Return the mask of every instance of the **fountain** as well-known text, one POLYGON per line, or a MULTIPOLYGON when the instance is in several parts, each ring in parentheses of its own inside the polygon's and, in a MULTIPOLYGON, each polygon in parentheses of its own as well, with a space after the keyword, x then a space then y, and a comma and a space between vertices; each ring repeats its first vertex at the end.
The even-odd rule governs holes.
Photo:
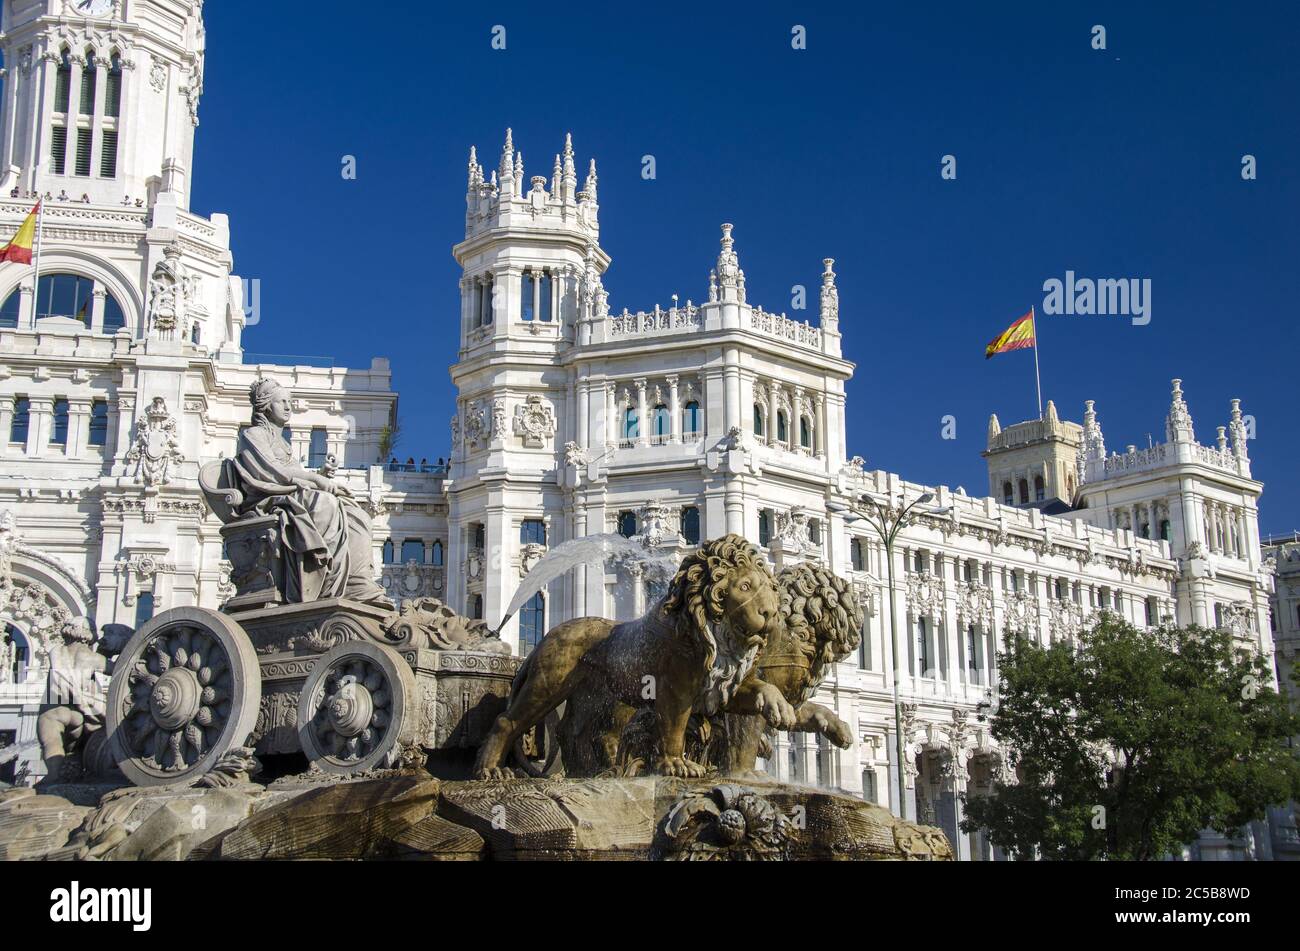
POLYGON ((511 617, 537 593, 573 568, 580 566, 606 568, 614 564, 636 563, 644 569, 646 578, 653 584, 667 582, 676 571, 677 562, 670 554, 654 554, 647 544, 644 536, 627 537, 616 533, 607 533, 580 537, 561 543, 541 557, 528 572, 513 596, 496 630, 497 637, 511 617))

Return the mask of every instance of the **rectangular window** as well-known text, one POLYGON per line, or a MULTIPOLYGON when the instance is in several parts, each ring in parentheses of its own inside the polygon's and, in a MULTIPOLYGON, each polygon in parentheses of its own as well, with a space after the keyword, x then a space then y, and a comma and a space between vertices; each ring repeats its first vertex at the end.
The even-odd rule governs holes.
POLYGON ((53 404, 53 422, 50 441, 51 445, 58 445, 66 447, 68 435, 69 413, 68 399, 56 399, 53 404))
POLYGON ((875 769, 865 769, 862 773, 863 799, 867 802, 873 803, 877 802, 877 778, 875 769))
POLYGON ((549 273, 544 273, 542 277, 539 303, 540 319, 544 322, 549 322, 553 320, 552 307, 553 279, 549 273))
POLYGON ((403 564, 413 561, 417 563, 424 563, 425 555, 424 542, 420 539, 407 539, 403 541, 401 549, 401 558, 403 564))
POLYGON ((60 175, 65 174, 66 164, 67 142, 67 129, 63 127, 55 127, 52 131, 51 156, 52 162, 52 173, 60 175))
POLYGON ((106 401, 97 400, 92 403, 89 427, 88 444, 95 447, 106 447, 108 428, 108 405, 106 401))
POLYGON ((860 638, 858 656, 858 660, 860 669, 867 670, 871 669, 871 654, 870 633, 868 625, 865 620, 860 634, 860 638))
POLYGON ((70 67, 66 66, 60 68, 57 74, 54 111, 58 113, 67 113, 69 108, 71 72, 70 67))
POLYGON ((91 173, 91 145, 93 130, 89 129, 77 129, 76 141, 75 174, 82 177, 88 177, 91 173))
POLYGON ((546 545, 546 526, 544 521, 540 519, 526 519, 521 522, 520 537, 521 544, 529 544, 546 545))
POLYGON ((318 468, 326 464, 327 458, 327 431, 322 428, 313 428, 310 434, 308 466, 312 468, 318 468))
POLYGON ((521 320, 526 321, 533 321, 536 315, 534 308, 534 294, 537 289, 537 282, 535 272, 525 271, 523 275, 521 289, 521 320))
POLYGON ((760 510, 758 514, 758 533, 759 545, 762 547, 768 547, 771 539, 771 530, 770 515, 768 510, 760 510))
POLYGON ((14 401, 14 411, 11 425, 10 442, 26 444, 28 437, 30 418, 30 399, 20 397, 14 401))
POLYGON ((472 528, 474 547, 480 549, 485 548, 485 531, 482 523, 476 523, 472 528))
POLYGON ((102 177, 111 179, 116 178, 117 164, 118 132, 113 130, 104 130, 102 136, 102 148, 100 173, 102 177))

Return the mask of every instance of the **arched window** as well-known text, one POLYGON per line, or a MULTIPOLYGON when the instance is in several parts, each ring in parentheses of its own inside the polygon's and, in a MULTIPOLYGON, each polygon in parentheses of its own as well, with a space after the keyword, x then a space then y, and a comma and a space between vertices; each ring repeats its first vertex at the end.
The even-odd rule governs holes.
POLYGON ((443 567, 445 558, 443 543, 439 540, 435 540, 431 547, 431 564, 437 567, 443 567))
MULTIPOLYGON (((75 319, 90 327, 93 321, 95 282, 92 278, 66 273, 43 274, 39 279, 35 319, 53 316, 75 319)), ((125 317, 119 302, 110 294, 106 294, 104 302, 104 333, 113 333, 125 326, 125 317)), ((17 327, 22 296, 20 289, 15 289, 0 307, 0 327, 17 327)))
POLYGON ((698 544, 700 540, 700 513, 698 507, 690 506, 683 509, 682 514, 682 535, 687 544, 698 544))
POLYGON ((114 51, 111 57, 108 75, 108 81, 106 89, 105 110, 107 117, 116 118, 120 116, 122 81, 122 60, 120 54, 114 51))
POLYGON ((72 73, 72 63, 70 51, 65 47, 62 51, 56 76, 54 113, 56 113, 51 136, 51 170, 53 174, 62 175, 66 173, 66 163, 68 127, 68 114, 70 106, 70 93, 72 73))
POLYGON ((1165 519, 1160 521, 1160 538, 1167 541, 1170 540, 1171 522, 1167 519, 1165 519))
POLYGON ((7 656, 10 662, 9 675, 10 683, 21 683, 25 675, 25 670, 30 660, 29 648, 26 638, 18 628, 12 625, 6 625, 4 631, 0 636, 8 645, 7 651, 0 652, 0 656, 7 656))
POLYGON ((1035 476, 1034 483, 1035 501, 1043 501, 1045 497, 1045 490, 1044 481, 1041 475, 1035 476))
POLYGON ((197 346, 201 345, 201 324, 197 321, 192 325, 191 330, 190 341, 192 345, 197 346))
POLYGON ((521 656, 527 654, 539 644, 545 633, 545 599, 543 593, 539 591, 532 596, 525 604, 520 613, 520 628, 519 651, 521 656))
POLYGON ((83 116, 94 116, 97 81, 97 64, 93 49, 86 49, 85 64, 82 70, 80 90, 79 114, 83 116))
POLYGON ((652 435, 660 438, 667 437, 671 431, 671 418, 667 407, 662 404, 658 404, 653 408, 652 415, 652 435))
POLYGON ((788 442, 788 429, 787 418, 784 411, 779 411, 777 417, 777 440, 781 442, 788 442))
POLYGON ((393 564, 394 558, 394 544, 392 539, 386 539, 382 546, 382 560, 383 564, 389 565, 393 564))
POLYGON ((686 403, 683 410, 682 431, 684 435, 691 436, 700 434, 700 407, 697 401, 692 400, 686 403))
POLYGON ((753 431, 755 435, 761 436, 765 436, 764 415, 759 405, 755 404, 753 410, 753 431))
POLYGON ((800 425, 800 444, 802 448, 808 449, 812 449, 812 440, 811 427, 808 418, 801 416, 799 421, 800 425))
POLYGON ((1020 502, 1023 504, 1029 502, 1029 490, 1027 480, 1021 479, 1019 482, 1019 492, 1020 502))
POLYGON ((635 408, 628 406, 625 411, 624 415, 623 438, 629 440, 639 438, 639 420, 635 408))
POLYGON ((632 538, 636 533, 637 529, 636 516, 634 512, 625 510, 619 513, 618 517, 617 526, 618 533, 626 538, 632 538))
POLYGON ((536 281, 535 272, 526 269, 522 276, 521 299, 521 321, 533 321, 536 316, 534 305, 534 298, 536 281))
POLYGON ((1014 504, 1013 486, 1010 481, 1003 482, 1003 493, 1004 503, 1008 505, 1014 504))
POLYGON ((410 562, 423 563, 425 553, 423 539, 405 539, 402 544, 401 549, 401 557, 404 564, 410 562))
POLYGON ((520 538, 521 544, 534 544, 546 546, 547 542, 546 523, 541 519, 525 519, 521 521, 520 538))

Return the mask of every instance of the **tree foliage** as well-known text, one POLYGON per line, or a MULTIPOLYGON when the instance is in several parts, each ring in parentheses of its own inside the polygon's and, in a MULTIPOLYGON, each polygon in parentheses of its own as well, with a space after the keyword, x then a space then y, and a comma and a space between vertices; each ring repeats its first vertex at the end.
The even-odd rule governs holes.
POLYGON ((1263 818, 1265 807, 1300 797, 1300 768, 1290 742, 1300 727, 1287 699, 1277 693, 1264 660, 1255 652, 1242 650, 1226 632, 1195 627, 1141 631, 1109 614, 1073 643, 1063 641, 1044 647, 1019 638, 1000 654, 999 702, 991 723, 992 734, 1013 753, 1018 783, 995 785, 992 797, 967 797, 963 830, 986 829, 991 842, 1016 853, 1058 859, 1154 860, 1168 855, 1209 827, 1228 835, 1237 834, 1248 821, 1263 818))

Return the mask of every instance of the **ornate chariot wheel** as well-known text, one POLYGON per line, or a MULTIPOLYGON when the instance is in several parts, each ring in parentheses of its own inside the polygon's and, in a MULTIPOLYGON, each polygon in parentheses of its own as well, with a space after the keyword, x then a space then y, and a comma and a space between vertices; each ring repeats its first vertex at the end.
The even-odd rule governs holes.
POLYGON ((334 647, 315 664, 304 685, 299 699, 298 718, 300 743, 308 759, 324 771, 342 775, 390 765, 415 740, 416 686, 413 672, 397 652, 387 646, 371 642, 349 641, 334 647))
POLYGON ((168 610, 149 621, 134 634, 118 658, 109 688, 106 727, 120 769, 135 785, 148 786, 188 782, 199 778, 233 747, 244 745, 256 723, 261 692, 261 674, 255 651, 240 626, 226 616, 205 608, 187 607, 168 610))
POLYGON ((560 755, 559 730, 564 704, 550 712, 545 719, 517 739, 513 747, 510 765, 517 767, 530 777, 539 778, 548 778, 557 774, 563 767, 560 755))

